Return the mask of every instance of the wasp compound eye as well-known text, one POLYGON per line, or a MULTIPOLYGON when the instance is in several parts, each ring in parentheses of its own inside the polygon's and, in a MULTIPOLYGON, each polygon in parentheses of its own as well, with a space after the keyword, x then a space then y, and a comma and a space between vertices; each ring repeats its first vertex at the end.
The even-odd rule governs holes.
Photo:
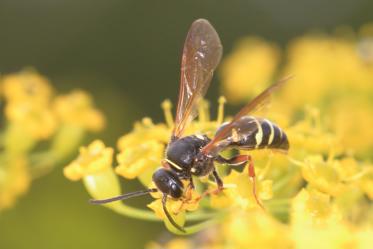
POLYGON ((175 184, 171 184, 171 188, 170 195, 174 198, 180 198, 182 196, 183 190, 182 186, 175 184))
POLYGON ((163 193, 169 195, 174 198, 180 198, 182 195, 183 189, 183 185, 181 181, 176 174, 169 170, 163 169, 165 168, 161 168, 154 172, 153 177, 152 176, 153 181, 159 190, 163 193))

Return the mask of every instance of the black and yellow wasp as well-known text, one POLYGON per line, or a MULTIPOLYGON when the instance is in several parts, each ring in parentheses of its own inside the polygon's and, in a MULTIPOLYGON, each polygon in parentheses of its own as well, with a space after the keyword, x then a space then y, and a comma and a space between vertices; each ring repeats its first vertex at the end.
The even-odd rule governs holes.
POLYGON ((90 200, 95 204, 101 204, 159 191, 163 194, 162 202, 164 212, 171 223, 180 231, 185 231, 173 220, 166 207, 167 198, 179 199, 183 196, 184 190, 182 180, 188 180, 190 188, 194 188, 192 176, 204 176, 212 174, 217 184, 216 194, 223 189, 224 185, 216 170, 214 162, 235 166, 248 164, 249 177, 253 180, 253 194, 259 205, 261 205, 257 197, 255 187, 255 173, 253 163, 249 155, 237 155, 231 158, 225 158, 220 155, 222 151, 234 148, 241 150, 271 149, 285 151, 289 150, 289 143, 285 132, 275 124, 265 119, 248 115, 266 102, 275 89, 281 86, 287 79, 282 80, 269 87, 240 110, 231 121, 223 124, 218 129, 214 137, 210 138, 206 135, 195 135, 183 136, 185 129, 197 115, 197 108, 208 88, 214 72, 220 61, 222 54, 222 46, 218 34, 209 22, 203 19, 197 19, 192 25, 187 35, 182 54, 180 87, 174 128, 166 151, 165 158, 162 162, 162 167, 155 171, 152 178, 157 188, 142 190, 103 200, 90 200))

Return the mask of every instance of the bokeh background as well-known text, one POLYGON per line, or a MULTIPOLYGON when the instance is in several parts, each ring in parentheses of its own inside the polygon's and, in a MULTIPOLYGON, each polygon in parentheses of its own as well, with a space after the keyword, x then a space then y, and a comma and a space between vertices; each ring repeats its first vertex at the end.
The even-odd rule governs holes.
MULTIPOLYGON (((107 128, 94 138, 103 139, 107 145, 115 145, 117 138, 130 130, 134 121, 149 115, 156 121, 162 120, 162 113, 159 108, 161 101, 168 97, 175 102, 177 95, 181 50, 188 29, 193 20, 202 17, 211 21, 221 37, 225 54, 229 53, 237 39, 247 35, 257 35, 284 45, 293 38, 304 34, 311 30, 321 30, 328 31, 344 25, 356 28, 372 20, 373 2, 368 0, 342 0, 320 1, 295 0, 281 1, 272 0, 264 1, 146 1, 108 0, 104 1, 32 0, 26 1, 0 0, 0 74, 7 74, 31 66, 50 79, 58 92, 66 92, 75 88, 81 88, 93 94, 97 106, 107 115, 107 128)), ((87 202, 88 196, 80 182, 72 183, 63 177, 62 165, 47 176, 34 182, 28 194, 21 198, 15 207, 0 214, 0 248, 142 248, 148 240, 168 237, 163 224, 138 221, 120 216, 104 208, 91 206, 87 202)), ((219 95, 219 78, 215 77, 207 98, 214 99, 219 95)), ((146 197, 138 200, 131 200, 131 204, 141 206, 150 201, 146 197)), ((126 184, 125 192, 141 188, 138 183, 126 184)))

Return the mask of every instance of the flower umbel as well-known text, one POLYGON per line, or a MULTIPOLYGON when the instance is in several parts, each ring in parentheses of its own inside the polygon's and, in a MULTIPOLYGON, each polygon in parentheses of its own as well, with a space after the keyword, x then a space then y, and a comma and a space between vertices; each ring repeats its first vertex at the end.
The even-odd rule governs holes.
MULTIPOLYGON (((0 152, 0 211, 13 205, 17 197, 27 191, 32 180, 47 173, 73 152, 81 141, 85 132, 91 128, 86 126, 74 127, 67 125, 61 118, 61 112, 52 107, 54 102, 62 102, 54 96, 55 91, 49 81, 34 70, 29 69, 20 72, 3 76, 0 81, 0 95, 2 103, 4 103, 4 123, 0 138, 1 149, 0 152), (42 149, 38 149, 39 141, 43 141, 42 149)), ((86 120, 97 129, 91 129, 97 131, 102 128, 103 118, 102 114, 99 119, 86 120)), ((80 118, 90 116, 92 116, 91 110, 81 108, 79 114, 80 118)), ((85 93, 80 91, 80 95, 88 95, 85 93)), ((93 104, 90 99, 89 105, 93 104)), ((71 114, 72 108, 69 109, 71 114)))
MULTIPOLYGON (((222 64, 221 70, 223 89, 231 103, 247 102, 260 89, 272 79, 277 72, 295 77, 277 94, 275 103, 265 116, 279 124, 287 134, 291 148, 287 156, 270 150, 239 151, 235 150, 223 152, 231 156, 237 154, 250 154, 255 164, 257 193, 265 209, 259 209, 252 192, 253 182, 249 177, 247 167, 230 168, 219 164, 216 168, 224 183, 224 190, 216 195, 216 184, 208 177, 194 179, 195 187, 193 191, 184 183, 183 197, 176 200, 168 198, 166 206, 171 216, 179 226, 185 226, 186 234, 199 233, 186 239, 172 239, 165 243, 150 242, 148 248, 244 248, 370 248, 372 244, 373 226, 372 202, 373 198, 372 133, 370 120, 372 116, 373 72, 371 49, 372 29, 364 27, 362 33, 347 37, 339 32, 333 35, 309 35, 296 39, 288 45, 282 64, 278 46, 257 38, 244 39, 240 44, 222 64), (201 222, 190 225, 197 220, 201 222)), ((112 166, 117 174, 127 179, 137 179, 148 189, 154 188, 151 177, 155 169, 160 166, 174 125, 169 100, 161 104, 165 112, 165 123, 155 123, 148 117, 136 123, 133 130, 118 140, 117 164, 103 167, 109 171, 88 171, 82 176, 87 189, 94 198, 108 198, 114 193, 120 194, 118 186, 119 177, 113 173, 112 166), (108 190, 97 182, 96 177, 101 177, 106 184, 114 187, 108 190)), ((148 220, 163 220, 167 229, 176 234, 183 234, 170 224, 162 205, 162 195, 152 192, 153 201, 147 206, 154 212, 130 207, 120 202, 115 202, 105 206, 123 215, 148 220)), ((211 138, 225 119, 222 111, 225 99, 221 97, 217 119, 211 120, 208 102, 202 101, 199 107, 199 117, 187 127, 185 134, 205 134, 211 138)))

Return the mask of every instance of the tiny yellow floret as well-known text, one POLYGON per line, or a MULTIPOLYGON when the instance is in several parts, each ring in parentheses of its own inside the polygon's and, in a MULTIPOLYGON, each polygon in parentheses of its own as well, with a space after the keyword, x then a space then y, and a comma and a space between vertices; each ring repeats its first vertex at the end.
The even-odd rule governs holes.
POLYGON ((94 174, 103 170, 109 167, 111 167, 113 154, 114 153, 113 149, 109 147, 105 147, 104 143, 100 140, 96 140, 86 147, 81 147, 79 157, 67 166, 63 170, 65 177, 73 181, 76 181, 87 175, 94 174))

